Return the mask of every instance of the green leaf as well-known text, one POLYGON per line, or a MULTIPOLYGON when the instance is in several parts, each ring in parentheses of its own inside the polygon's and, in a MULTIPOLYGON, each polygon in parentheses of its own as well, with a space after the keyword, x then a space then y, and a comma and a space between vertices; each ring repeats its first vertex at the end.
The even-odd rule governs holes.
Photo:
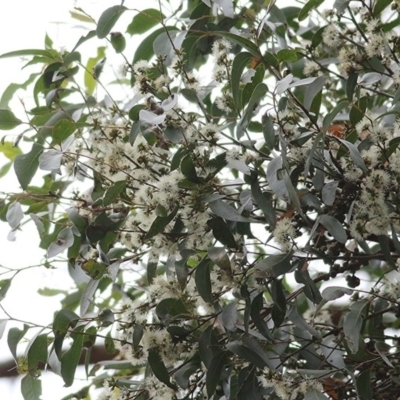
POLYGON ((262 335, 267 339, 272 342, 273 338, 266 322, 261 315, 261 311, 263 311, 263 304, 264 294, 260 292, 253 300, 251 306, 251 313, 250 311, 251 318, 254 324, 262 335))
POLYGON ((27 88, 34 80, 38 75, 37 73, 32 73, 29 77, 24 83, 20 84, 16 83, 12 83, 7 87, 2 96, 0 100, 0 107, 1 109, 5 108, 8 109, 9 107, 9 102, 12 100, 13 96, 18 89, 27 89, 27 88))
POLYGON ((325 214, 324 215, 320 216, 319 221, 328 231, 334 238, 336 240, 341 243, 346 243, 347 239, 347 235, 345 230, 342 225, 335 217, 325 214))
POLYGON ((179 316, 188 315, 188 311, 185 306, 181 299, 172 298, 168 298, 161 301, 157 305, 155 310, 158 317, 161 321, 166 321, 171 318, 174 318, 179 316))
POLYGON ((227 223, 221 218, 217 217, 218 218, 213 218, 207 221, 208 226, 212 227, 212 232, 215 239, 229 248, 237 248, 237 244, 231 231, 227 223))
POLYGON ((22 122, 20 119, 16 118, 12 111, 11 111, 7 109, 0 109, 0 130, 9 130, 13 129, 21 124, 22 122))
POLYGON ((30 49, 25 49, 27 50, 21 50, 9 52, 4 54, 0 55, 0 59, 3 58, 17 57, 28 56, 43 56, 49 58, 56 59, 59 53, 53 50, 30 49))
POLYGON ((266 114, 264 114, 262 118, 263 134, 265 141, 265 143, 269 150, 273 150, 275 145, 276 137, 272 118, 266 114))
POLYGON ((277 56, 279 62, 293 62, 297 61, 299 56, 298 55, 297 51, 292 49, 282 49, 278 51, 277 56))
POLYGON ((47 334, 41 334, 35 338, 33 342, 30 346, 27 357, 28 359, 28 368, 30 372, 34 372, 39 368, 39 363, 46 364, 48 355, 47 346, 47 334))
POLYGON ((165 17, 160 11, 156 9, 151 8, 139 12, 138 14, 133 17, 132 22, 128 26, 126 32, 132 35, 138 34, 142 34, 160 23, 165 17))
POLYGON ((221 378, 222 373, 228 353, 224 351, 220 351, 212 359, 207 372, 206 379, 206 386, 207 394, 209 398, 213 395, 221 378))
POLYGON ((238 124, 236 132, 237 139, 239 139, 243 136, 248 125, 254 113, 254 109, 255 109, 257 105, 264 97, 268 91, 268 87, 263 83, 257 85, 252 94, 249 102, 247 106, 246 110, 238 124))
POLYGON ((207 251, 208 255, 213 262, 223 270, 226 271, 230 271, 231 269, 231 264, 228 256, 225 250, 225 248, 219 247, 209 247, 207 251))
POLYGON ((304 105, 307 110, 310 110, 312 104, 315 97, 323 88, 325 84, 327 78, 323 76, 319 76, 313 83, 307 87, 304 98, 304 105))
POLYGON ((212 212, 216 215, 229 221, 242 222, 254 222, 249 218, 241 216, 236 209, 225 202, 221 200, 216 200, 209 203, 210 208, 212 212))
POLYGON ((360 333, 364 320, 365 314, 365 309, 368 303, 368 300, 361 300, 350 305, 350 311, 346 315, 344 319, 343 328, 345 336, 346 341, 349 348, 352 353, 357 353, 359 349, 360 339, 360 333))
POLYGON ((0 280, 0 302, 4 299, 7 293, 7 292, 11 286, 11 279, 0 280))
POLYGON ((106 37, 111 31, 117 21, 122 14, 127 8, 120 5, 115 6, 111 7, 104 11, 101 15, 97 24, 96 33, 98 38, 102 39, 106 37))
POLYGON ((26 374, 21 381, 21 392, 23 396, 24 400, 39 400, 41 399, 42 391, 41 381, 37 378, 29 374, 26 374))
POLYGON ((103 205, 106 206, 116 202, 118 197, 125 189, 126 185, 126 181, 124 180, 122 181, 118 181, 113 184, 110 188, 108 188, 103 197, 103 205))
POLYGON ((233 42, 234 43, 239 45, 256 57, 260 57, 262 55, 261 54, 257 45, 242 36, 237 35, 229 32, 219 31, 214 31, 213 34, 216 35, 221 36, 228 40, 233 42))
POLYGON ((81 37, 76 44, 72 50, 71 53, 75 51, 80 45, 96 36, 96 31, 94 30, 90 30, 85 36, 81 36, 81 37))
POLYGON ((357 377, 356 382, 357 391, 360 399, 365 400, 373 400, 373 395, 374 391, 372 388, 371 381, 372 383, 371 371, 370 369, 366 369, 360 373, 357 377))
POLYGON ((189 380, 192 374, 196 372, 200 367, 200 366, 199 362, 192 361, 188 363, 184 363, 177 371, 174 375, 176 381, 180 387, 184 389, 188 389, 189 385, 189 380))
POLYGON ((383 10, 389 6, 392 2, 392 0, 377 0, 373 9, 373 13, 375 18, 379 16, 383 10))
POLYGON ((325 395, 323 393, 316 389, 311 389, 313 390, 309 390, 304 396, 304 400, 325 400, 327 399, 325 395))
POLYGON ((210 264, 209 260, 205 257, 197 266, 195 272, 195 281, 196 287, 200 295, 204 301, 212 305, 214 302, 212 294, 211 280, 210 277, 210 264))
POLYGON ((307 18, 310 12, 313 8, 316 8, 321 5, 324 1, 325 0, 309 0, 303 7, 300 11, 298 15, 298 20, 301 21, 302 21, 307 18))
POLYGON ((12 142, 7 142, 7 141, 0 144, 0 153, 3 153, 4 156, 10 160, 13 161, 17 155, 22 153, 21 149, 13 144, 12 142))
POLYGON ((94 68, 98 65, 99 61, 104 59, 105 57, 105 47, 98 47, 97 50, 97 54, 95 57, 89 58, 86 67, 84 77, 84 82, 86 90, 89 95, 93 95, 97 83, 96 79, 94 77, 94 68))
POLYGON ((346 94, 349 101, 350 102, 352 101, 354 93, 355 88, 356 88, 358 77, 358 73, 354 72, 350 73, 348 78, 346 82, 346 94))
POLYGON ((172 389, 176 389, 175 385, 171 384, 169 373, 156 349, 154 348, 153 348, 149 350, 148 358, 148 362, 150 366, 150 367, 157 379, 172 389))
POLYGON ((71 336, 73 337, 73 343, 70 349, 63 354, 60 359, 61 363, 61 375, 67 387, 72 385, 74 381, 75 372, 80 359, 83 346, 83 341, 84 337, 83 332, 85 326, 81 325, 75 329, 71 336))
POLYGON ((8 333, 7 341, 10 351, 13 356, 15 360, 17 360, 17 356, 16 349, 17 351, 17 346, 20 341, 24 336, 27 331, 28 331, 29 327, 28 325, 24 324, 24 326, 23 330, 19 330, 21 329, 15 327, 10 329, 8 333))
POLYGON ((111 35, 111 44, 116 52, 117 54, 121 53, 125 50, 126 44, 126 40, 124 36, 119 32, 112 32, 111 35))
POLYGON ((56 144, 60 144, 71 135, 75 132, 76 128, 75 124, 70 121, 71 120, 65 119, 61 119, 63 120, 59 120, 54 126, 53 129, 53 139, 56 144))
POLYGON ((305 320, 299 313, 297 307, 293 304, 287 314, 287 318, 292 321, 295 326, 296 326, 300 329, 308 332, 318 340, 322 339, 322 335, 321 335, 320 331, 317 330, 309 325, 305 320))
POLYGON ((133 64, 141 60, 148 60, 154 55, 153 44, 157 37, 161 34, 166 30, 170 31, 177 30, 179 28, 172 26, 165 27, 167 28, 162 27, 151 33, 145 38, 143 39, 137 47, 134 56, 132 63, 133 64))
POLYGON ((256 352, 239 341, 234 341, 236 342, 231 342, 226 345, 227 349, 241 358, 249 362, 253 365, 263 370, 267 365, 267 364, 264 360, 260 355, 260 354, 256 352))
POLYGON ((317 304, 321 303, 322 299, 321 295, 318 288, 312 278, 311 278, 307 269, 298 268, 295 272, 295 278, 297 282, 305 285, 303 291, 306 296, 313 304, 317 304))
POLYGON ((155 236, 159 233, 163 231, 166 226, 173 220, 177 213, 179 209, 179 205, 178 207, 177 205, 173 212, 169 215, 165 217, 161 216, 158 216, 152 224, 148 232, 144 238, 149 239, 155 236))
POLYGON ((235 58, 232 65, 231 83, 232 93, 233 100, 237 110, 241 109, 241 100, 240 83, 240 79, 245 68, 249 63, 252 58, 251 54, 247 52, 240 52, 235 58))
POLYGON ((367 173, 367 169, 364 161, 357 147, 357 146, 350 142, 343 139, 337 138, 338 142, 339 141, 347 147, 349 151, 350 155, 350 156, 355 164, 365 173, 367 173))
POLYGON ((338 113, 348 106, 349 102, 345 100, 343 100, 336 105, 333 110, 324 117, 323 124, 323 131, 326 132, 334 120, 338 113))
POLYGON ((275 278, 288 272, 292 269, 291 259, 293 252, 282 254, 275 254, 268 257, 264 260, 255 264, 254 269, 254 274, 256 278, 266 279, 275 278))
POLYGON ((251 184, 251 191, 254 199, 256 203, 263 213, 270 226, 271 230, 275 227, 276 221, 276 217, 275 210, 272 203, 272 197, 271 193, 266 192, 262 193, 257 177, 254 178, 251 184))
POLYGON ((71 310, 67 309, 61 309, 56 315, 54 319, 53 326, 53 330, 55 338, 54 344, 55 351, 59 359, 61 357, 62 347, 64 339, 70 327, 74 327, 79 320, 79 316, 71 310))
POLYGON ((380 247, 385 259, 389 266, 395 270, 399 269, 398 268, 395 262, 393 257, 392 257, 389 243, 389 239, 388 236, 384 235, 378 235, 378 239, 380 247))

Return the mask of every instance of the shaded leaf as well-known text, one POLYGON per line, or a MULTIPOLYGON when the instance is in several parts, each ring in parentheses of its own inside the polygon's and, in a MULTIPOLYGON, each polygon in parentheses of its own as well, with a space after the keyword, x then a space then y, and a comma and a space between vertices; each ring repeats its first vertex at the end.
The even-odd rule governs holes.
POLYGON ((328 231, 334 238, 336 240, 341 243, 346 243, 347 239, 347 235, 345 229, 344 229, 342 224, 334 217, 326 214, 320 216, 319 221, 328 231))
POLYGON ((42 395, 42 390, 41 381, 37 378, 29 374, 27 374, 22 378, 21 383, 21 392, 23 396, 24 400, 40 400, 42 395))
POLYGON ((126 30, 130 35, 141 34, 149 30, 153 27, 160 23, 165 17, 158 9, 149 8, 138 12, 138 14, 134 16, 131 22, 128 26, 126 30))
POLYGON ((171 384, 169 373, 156 349, 157 348, 153 348, 149 350, 148 360, 150 367, 154 374, 160 382, 164 383, 167 386, 173 389, 176 389, 175 385, 171 384))
POLYGON ((255 264, 254 269, 254 274, 256 278, 267 279, 275 278, 288 272, 292 269, 291 260, 293 252, 281 254, 275 254, 268 257, 264 260, 255 264))
POLYGON ((206 379, 206 386, 207 394, 209 398, 213 395, 221 378, 221 374, 222 374, 226 359, 227 359, 228 353, 224 351, 220 351, 212 359, 207 372, 206 379))
POLYGON ((173 212, 169 215, 165 217, 161 216, 158 216, 152 224, 145 238, 149 239, 153 237, 164 230, 165 227, 173 220, 177 213, 179 209, 177 205, 173 212))
POLYGON ((74 380, 76 369, 80 359, 83 345, 84 334, 83 336, 84 325, 80 325, 82 326, 77 327, 72 334, 73 339, 73 343, 70 349, 65 352, 61 357, 61 374, 64 381, 67 387, 72 385, 74 380))
POLYGON ((352 353, 356 353, 359 349, 360 339, 360 333, 363 323, 365 315, 365 309, 368 303, 368 300, 361 300, 350 305, 350 311, 346 314, 343 325, 343 328, 347 344, 352 353))
POLYGON ((319 6, 323 3, 323 0, 309 0, 303 7, 300 11, 298 15, 298 20, 301 21, 302 21, 307 18, 311 10, 318 7, 319 6))
POLYGON ((34 143, 30 152, 25 154, 20 154, 15 157, 14 164, 14 169, 21 187, 25 190, 31 181, 36 172, 39 165, 39 157, 43 150, 42 146, 36 143, 34 143))
POLYGON ((210 263, 208 259, 204 258, 197 266, 195 272, 195 279, 196 287, 200 295, 204 301, 210 304, 213 304, 213 300, 211 284, 210 271, 210 263))
POLYGON ((115 6, 111 7, 104 11, 101 15, 97 24, 96 33, 98 38, 102 39, 106 37, 111 31, 117 21, 122 14, 127 8, 120 5, 115 6))
POLYGON ((253 221, 249 218, 241 216, 236 209, 225 202, 221 200, 217 200, 209 203, 211 211, 216 215, 229 221, 242 222, 251 222, 253 221))

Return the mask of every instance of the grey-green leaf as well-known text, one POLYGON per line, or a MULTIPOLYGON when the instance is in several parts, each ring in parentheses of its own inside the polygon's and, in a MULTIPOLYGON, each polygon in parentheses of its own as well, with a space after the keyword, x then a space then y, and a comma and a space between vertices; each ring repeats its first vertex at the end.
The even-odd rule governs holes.
POLYGON ((9 130, 13 129, 22 123, 22 121, 16 117, 15 116, 13 112, 7 109, 0 109, 0 130, 9 130))
POLYGON ((346 243, 347 239, 347 235, 345 230, 342 225, 335 217, 325 214, 324 215, 320 216, 319 221, 328 231, 334 238, 336 240, 341 243, 346 243))
POLYGON ((102 39, 106 37, 111 31, 117 21, 122 14, 127 8, 120 5, 115 6, 111 7, 104 11, 100 17, 97 26, 96 33, 98 38, 102 39))

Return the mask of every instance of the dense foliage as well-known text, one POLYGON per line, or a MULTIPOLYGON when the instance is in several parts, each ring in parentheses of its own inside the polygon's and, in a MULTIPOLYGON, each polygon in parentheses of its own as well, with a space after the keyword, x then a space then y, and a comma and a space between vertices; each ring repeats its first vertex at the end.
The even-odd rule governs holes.
MULTIPOLYGON (((81 354, 85 353, 89 386, 67 398, 90 399, 90 387, 103 387, 97 399, 127 400, 140 399, 396 399, 400 392, 399 340, 400 290, 399 258, 400 206, 400 2, 387 0, 338 0, 328 10, 321 0, 310 0, 303 5, 287 6, 281 1, 186 0, 179 8, 164 1, 141 12, 130 8, 131 4, 112 5, 95 21, 80 8, 71 15, 87 24, 89 30, 72 49, 57 51, 48 39, 46 49, 14 51, 0 57, 24 56, 36 71, 27 83, 11 86, 1 98, 0 129, 17 131, 16 136, 4 135, 0 149, 11 161, 1 169, 1 174, 15 173, 23 191, 2 197, 0 217, 11 226, 10 240, 16 237, 22 223, 29 219, 36 225, 46 257, 45 268, 68 267, 77 289, 66 295, 50 326, 32 337, 23 355, 17 354, 17 346, 32 326, 10 328, 7 339, 21 374, 24 399, 40 399, 40 368, 44 363, 71 386, 81 354), (32 91, 35 105, 23 112, 7 107, 14 93, 20 86, 32 91), (89 366, 90 352, 97 340, 116 358, 89 366), (122 61, 117 81, 110 82, 106 55, 117 53, 122 61), (86 59, 79 51, 97 39, 103 40, 95 58, 86 59), (129 15, 132 22, 124 28, 119 17, 129 15), (30 184, 35 176, 43 176, 41 187, 30 184), (125 55, 134 50, 133 60, 125 55)), ((0 300, 5 297, 16 271, 4 271, 0 285, 0 300)))

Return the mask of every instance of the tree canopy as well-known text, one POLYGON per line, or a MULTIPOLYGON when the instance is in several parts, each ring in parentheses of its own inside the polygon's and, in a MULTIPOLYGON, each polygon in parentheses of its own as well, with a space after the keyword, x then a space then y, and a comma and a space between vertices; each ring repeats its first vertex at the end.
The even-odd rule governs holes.
MULTIPOLYGON (((84 353, 88 385, 64 399, 114 400, 177 399, 249 400, 273 399, 396 399, 400 391, 399 339, 400 293, 400 194, 400 2, 388 0, 336 0, 330 9, 320 0, 311 0, 290 5, 269 0, 187 0, 180 3, 160 1, 154 7, 139 11, 130 2, 115 2, 96 20, 79 7, 70 14, 88 29, 72 49, 57 50, 48 37, 44 49, 17 50, 0 57, 23 57, 34 72, 26 83, 11 84, 0 99, 0 130, 13 130, 2 137, 0 151, 10 160, 0 169, 0 175, 15 174, 22 191, 1 196, 0 217, 10 228, 9 240, 14 240, 25 221, 35 224, 46 259, 42 268, 67 269, 77 286, 64 296, 55 318, 33 336, 21 354, 19 345, 35 325, 12 326, 5 338, 22 376, 21 390, 25 400, 40 399, 42 366, 61 376, 66 386, 72 385, 79 361, 84 353), (23 110, 8 106, 21 87, 33 97, 34 105, 23 110), (90 364, 90 354, 96 344, 104 346, 111 359, 90 364), (116 55, 121 59, 116 78, 110 78, 108 58, 116 55), (98 55, 89 58, 82 50, 99 40, 91 49, 98 55), (130 23, 122 26, 121 22, 128 14, 130 23)), ((0 301, 4 298, 20 270, 1 271, 0 301)), ((0 323, 0 335, 13 318, 10 313, 0 323)), ((49 287, 43 295, 57 293, 49 287)))

